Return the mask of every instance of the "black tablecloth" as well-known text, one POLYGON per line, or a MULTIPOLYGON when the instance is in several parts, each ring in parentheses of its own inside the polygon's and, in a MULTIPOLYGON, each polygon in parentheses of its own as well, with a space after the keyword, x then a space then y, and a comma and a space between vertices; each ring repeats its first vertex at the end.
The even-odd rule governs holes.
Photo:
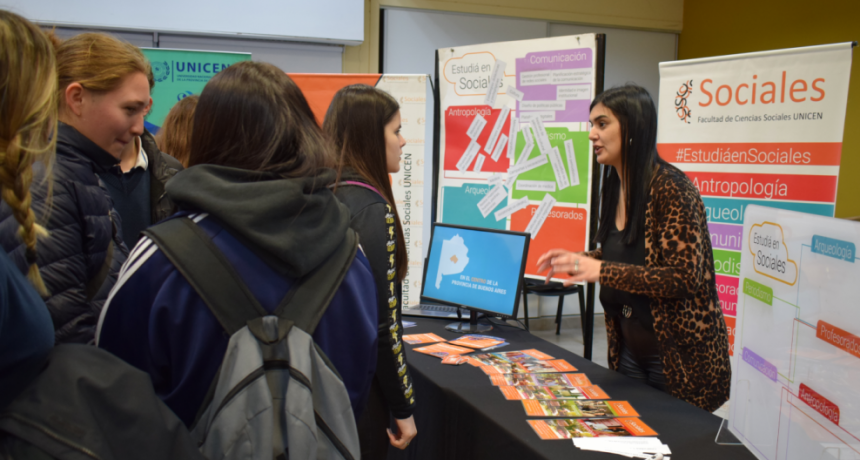
MULTIPOLYGON (((390 447, 388 459, 431 459, 435 460, 472 459, 502 460, 509 459, 621 459, 626 457, 602 453, 581 451, 569 440, 541 440, 526 421, 527 417, 520 401, 508 401, 479 368, 466 364, 459 366, 442 365, 439 358, 411 351, 421 345, 406 345, 408 362, 411 369, 417 404, 415 415, 418 435, 404 452, 390 447)), ((722 419, 708 412, 596 364, 517 328, 495 326, 492 332, 484 333, 506 339, 510 345, 493 351, 509 351, 535 348, 556 358, 566 360, 607 393, 611 399, 629 401, 643 422, 659 433, 659 440, 670 446, 673 460, 686 459, 706 460, 755 459, 744 446, 718 446, 714 441, 722 419)), ((434 333, 447 340, 455 339, 458 335, 443 329, 451 320, 405 317, 419 325, 405 330, 405 334, 434 333)))

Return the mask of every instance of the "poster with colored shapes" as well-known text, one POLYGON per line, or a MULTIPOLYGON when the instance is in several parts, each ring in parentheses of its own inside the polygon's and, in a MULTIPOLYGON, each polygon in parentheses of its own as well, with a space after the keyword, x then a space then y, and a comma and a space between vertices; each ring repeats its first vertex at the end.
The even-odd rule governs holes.
POLYGON ((659 434, 637 418, 607 418, 585 419, 563 419, 531 420, 527 421, 541 439, 546 440, 581 438, 610 437, 655 436, 659 434))
POLYGON ((565 400, 522 400, 525 412, 529 416, 542 417, 617 417, 640 416, 627 401, 580 401, 569 399, 565 400))
MULTIPOLYGON (((660 63, 657 146, 660 157, 685 172, 702 197, 705 209, 699 211, 707 220, 720 304, 725 318, 736 317, 740 293, 739 278, 743 242, 741 237, 746 207, 753 204, 830 217, 834 215, 852 58, 851 43, 837 44, 660 63)), ((729 350, 734 356, 737 350, 732 339, 729 350)))
POLYGON ((750 204, 745 209, 739 273, 738 316, 733 324, 736 351, 732 359, 731 398, 728 421, 730 430, 761 460, 797 460, 815 458, 860 458, 860 394, 857 390, 860 373, 860 258, 857 253, 860 242, 860 223, 750 204))
MULTIPOLYGON (((588 249, 592 170, 591 146, 588 136, 589 107, 597 84, 596 35, 571 36, 438 49, 440 124, 437 219, 443 223, 530 232, 531 238, 525 271, 527 277, 541 278, 536 262, 540 255, 554 248, 581 251, 588 249), (504 184, 503 195, 492 190, 499 183, 504 184), (492 200, 481 201, 492 192, 492 200), (477 152, 493 153, 486 157, 477 152)), ((565 279, 568 275, 558 274, 555 279, 565 279)))
POLYGON ((208 81, 217 73, 235 63, 243 61, 251 60, 251 53, 241 53, 179 50, 152 48, 140 48, 144 55, 151 63, 155 85, 150 92, 153 102, 152 108, 145 118, 145 126, 152 134, 156 134, 162 125, 165 118, 173 106, 179 101, 190 95, 199 95, 208 81))

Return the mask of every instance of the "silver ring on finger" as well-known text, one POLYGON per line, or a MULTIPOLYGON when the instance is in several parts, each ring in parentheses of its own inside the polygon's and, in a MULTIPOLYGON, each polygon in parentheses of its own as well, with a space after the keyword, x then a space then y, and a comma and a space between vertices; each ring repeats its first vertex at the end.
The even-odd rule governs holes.
POLYGON ((577 259, 574 264, 574 274, 578 273, 579 269, 579 259, 577 259))

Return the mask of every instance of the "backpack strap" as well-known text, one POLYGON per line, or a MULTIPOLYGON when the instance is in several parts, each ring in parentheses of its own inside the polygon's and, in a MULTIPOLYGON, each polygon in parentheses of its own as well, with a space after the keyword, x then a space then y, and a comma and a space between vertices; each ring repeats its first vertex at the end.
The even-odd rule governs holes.
POLYGON ((350 227, 338 247, 324 263, 303 277, 291 293, 287 295, 273 313, 280 318, 291 321, 298 327, 307 333, 312 335, 351 266, 358 249, 358 235, 350 227))
POLYGON ((142 232, 156 244, 204 301, 226 332, 231 335, 246 325, 248 321, 267 314, 222 252, 215 245, 207 233, 187 217, 171 219, 147 229, 142 232))

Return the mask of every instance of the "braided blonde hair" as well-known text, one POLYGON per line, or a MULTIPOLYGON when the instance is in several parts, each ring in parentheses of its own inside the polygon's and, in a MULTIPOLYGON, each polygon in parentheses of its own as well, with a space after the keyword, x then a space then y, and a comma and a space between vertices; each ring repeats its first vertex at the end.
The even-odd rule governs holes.
POLYGON ((47 295, 47 290, 38 269, 36 262, 37 236, 47 236, 47 231, 37 223, 35 214, 31 208, 30 186, 33 179, 32 164, 39 159, 50 166, 55 149, 57 128, 57 79, 55 51, 56 44, 38 27, 16 14, 0 10, 0 196, 10 207, 14 216, 20 225, 19 234, 26 246, 26 259, 29 266, 27 277, 41 295, 47 295))

